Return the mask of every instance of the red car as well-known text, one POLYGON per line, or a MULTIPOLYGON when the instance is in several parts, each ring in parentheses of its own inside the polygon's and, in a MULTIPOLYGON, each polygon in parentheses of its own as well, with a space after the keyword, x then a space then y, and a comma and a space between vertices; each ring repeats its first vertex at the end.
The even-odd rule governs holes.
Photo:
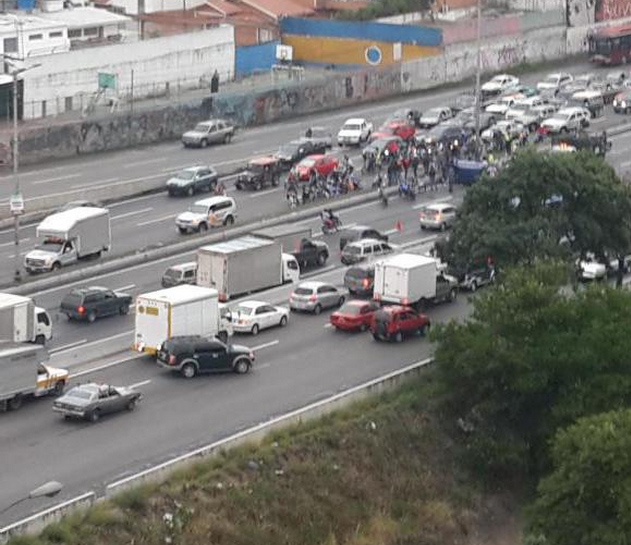
POLYGON ((339 310, 332 313, 330 317, 330 323, 337 329, 348 331, 364 331, 369 328, 373 320, 375 312, 379 310, 379 305, 373 301, 352 300, 344 304, 339 310))
POLYGON ((388 306, 382 308, 375 313, 370 327, 374 340, 402 342, 404 336, 414 335, 412 334, 423 336, 427 333, 431 325, 429 317, 414 310, 408 307, 400 306, 388 306))
POLYGON ((383 138, 389 136, 397 136, 406 141, 412 140, 416 133, 416 128, 412 125, 405 121, 390 121, 381 126, 378 131, 372 134, 370 139, 383 138))
POLYGON ((301 160, 299 163, 292 168, 293 178, 299 181, 310 181, 314 176, 318 175, 326 177, 334 171, 339 166, 339 160, 335 157, 331 155, 311 155, 301 160))

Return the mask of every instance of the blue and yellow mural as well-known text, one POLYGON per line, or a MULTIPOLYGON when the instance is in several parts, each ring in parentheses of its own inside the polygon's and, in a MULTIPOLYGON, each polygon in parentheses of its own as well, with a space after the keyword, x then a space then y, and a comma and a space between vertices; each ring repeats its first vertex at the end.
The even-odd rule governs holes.
POLYGON ((280 23, 282 42, 293 47, 294 61, 329 65, 382 66, 423 57, 438 55, 442 49, 442 30, 408 25, 397 25, 368 22, 350 22, 289 18, 283 18, 280 23))

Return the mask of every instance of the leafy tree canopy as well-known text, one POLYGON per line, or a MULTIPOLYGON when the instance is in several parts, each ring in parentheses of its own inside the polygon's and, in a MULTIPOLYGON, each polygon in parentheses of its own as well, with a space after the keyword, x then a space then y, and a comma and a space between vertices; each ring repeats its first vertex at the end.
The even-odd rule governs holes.
POLYGON ((538 489, 539 495, 531 511, 530 535, 538 539, 531 540, 550 545, 618 545, 629 542, 631 534, 631 410, 619 410, 582 419, 567 429, 559 432, 555 437, 552 449, 553 472, 541 482, 538 489))
POLYGON ((530 262, 541 257, 565 259, 591 252, 602 258, 606 255, 615 257, 627 254, 631 248, 631 191, 621 183, 613 169, 591 152, 564 154, 539 153, 531 150, 518 154, 496 178, 484 177, 468 190, 446 249, 448 261, 455 266, 465 267, 469 262, 492 256, 499 266, 530 262))
POLYGON ((452 322, 435 332, 438 343, 436 352, 437 370, 447 409, 468 433, 472 462, 488 471, 505 471, 508 475, 537 474, 547 463, 547 444, 559 427, 567 426, 580 417, 626 406, 631 392, 631 293, 602 286, 595 286, 575 292, 566 286, 570 272, 565 265, 545 261, 507 272, 501 284, 475 300, 472 317, 463 323, 452 322))
POLYGON ((341 19, 352 20, 368 21, 383 17, 408 13, 419 12, 429 12, 434 4, 435 0, 373 0, 367 7, 357 10, 339 11, 337 17, 341 19))

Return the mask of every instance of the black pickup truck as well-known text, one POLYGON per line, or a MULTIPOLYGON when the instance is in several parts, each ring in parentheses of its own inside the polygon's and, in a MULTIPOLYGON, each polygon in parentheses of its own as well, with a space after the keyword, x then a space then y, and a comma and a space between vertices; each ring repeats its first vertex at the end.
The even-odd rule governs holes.
POLYGON ((314 241, 306 238, 301 240, 299 249, 291 253, 296 259, 302 268, 317 266, 324 266, 330 254, 328 246, 325 242, 319 241, 314 241))

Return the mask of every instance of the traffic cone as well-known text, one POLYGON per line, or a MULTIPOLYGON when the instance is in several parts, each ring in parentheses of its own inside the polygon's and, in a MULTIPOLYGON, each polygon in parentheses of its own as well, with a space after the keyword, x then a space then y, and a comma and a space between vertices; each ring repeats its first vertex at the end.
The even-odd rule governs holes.
POLYGON ((401 221, 399 220, 398 219, 395 225, 395 229, 399 232, 403 232, 403 225, 401 221))

